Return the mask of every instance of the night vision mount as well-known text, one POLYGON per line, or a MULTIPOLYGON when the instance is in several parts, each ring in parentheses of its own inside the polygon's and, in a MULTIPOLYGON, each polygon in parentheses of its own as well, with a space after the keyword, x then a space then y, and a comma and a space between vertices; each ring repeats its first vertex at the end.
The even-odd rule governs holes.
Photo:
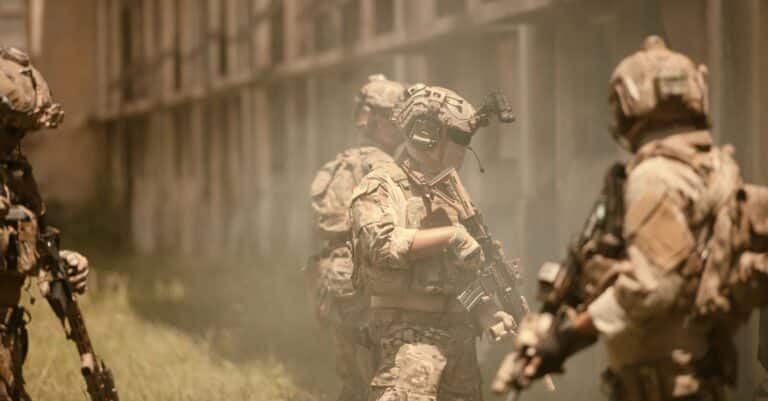
POLYGON ((481 107, 475 115, 476 121, 478 127, 484 127, 490 125, 491 121, 494 116, 502 123, 511 123, 515 121, 516 117, 512 112, 512 110, 506 97, 501 91, 495 91, 486 96, 481 107))

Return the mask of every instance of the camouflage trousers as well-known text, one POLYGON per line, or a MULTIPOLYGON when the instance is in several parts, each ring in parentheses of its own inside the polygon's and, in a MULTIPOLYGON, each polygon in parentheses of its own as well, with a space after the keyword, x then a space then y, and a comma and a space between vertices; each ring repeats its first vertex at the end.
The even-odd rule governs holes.
POLYGON ((373 366, 370 350, 361 345, 360 336, 360 330, 356 328, 337 326, 333 326, 333 334, 336 368, 337 374, 340 379, 342 384, 340 393, 338 397, 338 401, 364 401, 367 397, 368 388, 372 373, 373 366))
POLYGON ((465 313, 450 314, 414 312, 380 309, 375 309, 371 315, 370 330, 377 364, 369 395, 369 401, 478 401, 482 399, 480 374, 475 347, 475 330, 465 313))
POLYGON ((5 315, 7 318, 0 328, 0 401, 29 401, 30 398, 24 387, 24 382, 22 372, 22 368, 27 352, 27 334, 24 321, 24 310, 20 308, 4 308, 0 307, 0 311, 9 311, 5 315))

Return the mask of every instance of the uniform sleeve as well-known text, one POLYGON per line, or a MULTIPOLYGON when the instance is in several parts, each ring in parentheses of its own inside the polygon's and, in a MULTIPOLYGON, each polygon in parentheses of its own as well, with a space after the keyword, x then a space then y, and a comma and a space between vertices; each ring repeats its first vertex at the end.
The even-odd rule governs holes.
POLYGON ((702 185, 693 171, 686 166, 668 161, 655 160, 651 162, 645 162, 636 168, 628 178, 625 199, 626 210, 624 232, 628 257, 616 266, 620 273, 614 285, 590 305, 588 311, 599 331, 608 337, 615 336, 634 326, 643 325, 655 319, 667 316, 683 292, 685 281, 679 273, 679 268, 695 248, 694 236, 690 229, 688 211, 702 185))
POLYGON ((397 203, 397 188, 380 179, 366 177, 357 188, 352 203, 350 212, 356 252, 360 252, 361 257, 373 266, 394 269, 404 269, 408 267, 407 255, 412 245, 416 230, 405 228, 401 217, 403 212, 397 203))

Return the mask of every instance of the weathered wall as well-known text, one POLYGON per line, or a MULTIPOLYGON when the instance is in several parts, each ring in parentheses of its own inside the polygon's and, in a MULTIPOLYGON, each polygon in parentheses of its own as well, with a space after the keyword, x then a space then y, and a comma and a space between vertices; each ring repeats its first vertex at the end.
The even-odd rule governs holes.
POLYGON ((59 213, 74 211, 96 197, 102 196, 97 190, 104 154, 101 135, 92 123, 97 91, 96 26, 95 0, 45 1, 41 53, 33 60, 47 80, 53 92, 55 100, 61 103, 65 112, 65 122, 59 129, 31 134, 25 141, 24 145, 34 166, 39 185, 47 201, 52 204, 62 204, 67 207, 53 211, 59 213))

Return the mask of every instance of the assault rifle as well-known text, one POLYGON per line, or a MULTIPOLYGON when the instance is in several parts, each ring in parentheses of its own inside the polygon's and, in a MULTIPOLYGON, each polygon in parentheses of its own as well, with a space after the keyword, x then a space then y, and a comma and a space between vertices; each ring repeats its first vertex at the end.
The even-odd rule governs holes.
POLYGON ((615 259, 620 258, 624 248, 622 237, 623 217, 624 213, 623 200, 624 185, 626 178, 624 164, 617 162, 611 166, 605 178, 602 191, 580 233, 569 244, 566 259, 560 263, 544 263, 539 272, 539 299, 542 303, 541 312, 555 314, 564 306, 568 306, 579 309, 585 308, 610 285, 615 277, 611 272, 603 276, 596 286, 586 293, 576 285, 583 271, 582 261, 587 260, 597 254, 615 259))
MULTIPOLYGON (((517 289, 520 279, 520 274, 517 262, 511 262, 506 258, 499 241, 494 240, 484 222, 481 214, 473 204, 455 169, 451 168, 438 175, 428 185, 428 189, 433 195, 441 197, 445 201, 453 206, 459 213, 460 222, 480 245, 485 255, 485 262, 477 273, 477 277, 457 298, 461 305, 471 314, 495 301, 503 311, 510 314, 518 326, 529 310, 529 306, 524 296, 517 289)), ((492 327, 490 331, 494 337, 499 338, 502 329, 492 327)), ((555 387, 550 377, 546 377, 549 390, 554 391, 555 387)))
MULTIPOLYGON (((66 262, 59 257, 59 231, 49 227, 37 235, 37 247, 40 257, 39 263, 42 269, 47 269, 51 275, 50 289, 46 297, 47 301, 62 324, 66 333, 66 337, 75 343, 81 360, 81 372, 85 381, 88 394, 91 401, 119 401, 112 373, 102 360, 97 357, 92 344, 79 306, 77 302, 74 290, 68 278, 66 262)), ((12 207, 5 219, 6 223, 18 225, 30 219, 28 212, 18 207, 12 207)))
POLYGON ((480 306, 489 302, 497 302, 503 310, 513 316, 517 324, 528 313, 529 309, 527 301, 519 292, 517 287, 520 280, 519 268, 516 261, 510 262, 506 257, 499 242, 493 239, 483 221, 482 216, 474 206, 455 169, 451 168, 440 174, 427 184, 429 191, 434 195, 439 197, 454 207, 459 213, 460 222, 480 245, 485 255, 485 263, 477 273, 477 277, 457 298, 464 308, 471 313, 480 306))
MULTIPOLYGON (((584 270, 583 262, 598 254, 615 260, 623 257, 624 247, 622 232, 624 212, 624 190, 626 177, 624 164, 618 162, 611 166, 606 176, 602 191, 580 233, 569 244, 567 256, 562 263, 546 263, 541 267, 538 278, 539 284, 539 299, 542 303, 540 313, 548 316, 550 330, 555 330, 569 309, 583 310, 613 283, 617 277, 615 272, 607 271, 587 294, 578 284, 584 270)), ((517 400, 523 390, 531 384, 523 373, 536 357, 535 349, 519 349, 506 357, 502 363, 493 386, 495 391, 500 392, 509 387, 513 387, 507 400, 517 400)))

